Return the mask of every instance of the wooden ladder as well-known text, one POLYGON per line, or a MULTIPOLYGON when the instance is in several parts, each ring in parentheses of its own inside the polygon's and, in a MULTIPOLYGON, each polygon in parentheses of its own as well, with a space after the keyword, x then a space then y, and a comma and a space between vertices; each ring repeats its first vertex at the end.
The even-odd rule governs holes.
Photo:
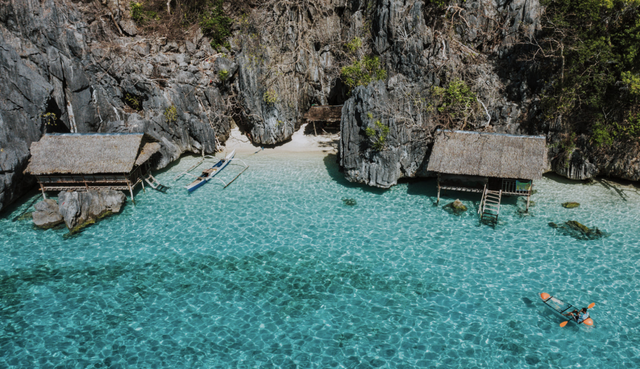
POLYGON ((147 174, 149 175, 143 179, 153 188, 161 192, 166 192, 169 187, 163 185, 156 180, 151 174, 147 174))
POLYGON ((502 190, 496 191, 489 190, 485 188, 481 202, 480 207, 480 221, 495 224, 497 223, 500 209, 501 198, 502 194, 502 190))

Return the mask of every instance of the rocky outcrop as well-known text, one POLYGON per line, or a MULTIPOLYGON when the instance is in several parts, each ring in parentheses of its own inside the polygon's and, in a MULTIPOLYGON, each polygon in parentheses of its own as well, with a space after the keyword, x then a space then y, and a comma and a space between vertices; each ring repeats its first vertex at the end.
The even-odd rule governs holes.
POLYGON ((576 202, 564 202, 566 203, 562 203, 562 205, 564 208, 571 209, 576 208, 580 206, 580 204, 576 202))
POLYGON ((353 96, 343 105, 343 116, 341 124, 341 136, 339 144, 340 162, 346 178, 352 181, 385 188, 395 185, 400 177, 414 177, 418 171, 423 169, 427 147, 427 140, 434 125, 428 120, 428 116, 411 99, 411 92, 420 88, 408 85, 406 81, 394 76, 388 85, 381 81, 353 90, 353 96), (380 141, 380 127, 389 127, 389 132, 382 140, 381 147, 375 148, 375 141, 380 141), (367 128, 379 132, 377 136, 369 137, 366 132, 367 128))
POLYGON ((562 234, 570 236, 580 240, 594 240, 610 236, 610 234, 606 232, 602 231, 596 227, 590 228, 576 221, 571 220, 558 225, 558 224, 552 222, 548 224, 550 227, 558 230, 562 234))
POLYGON ((443 207, 445 210, 453 214, 459 215, 467 211, 468 210, 466 206, 458 199, 455 200, 455 201, 448 204, 443 207))
POLYGON ((380 55, 389 76, 385 81, 356 88, 351 97, 344 105, 341 125, 340 160, 348 180, 385 188, 394 185, 401 178, 429 175, 425 170, 434 131, 438 128, 482 130, 492 132, 517 133, 530 133, 521 124, 524 116, 535 110, 537 100, 528 92, 528 81, 521 71, 516 56, 510 55, 519 38, 530 36, 539 26, 540 6, 537 1, 525 1, 513 3, 476 1, 469 1, 449 7, 451 18, 440 18, 444 11, 420 1, 380 0, 373 14, 373 50, 380 55), (445 87, 455 79, 463 80, 478 97, 477 105, 469 116, 457 122, 442 116, 434 105, 433 87, 445 87), (367 131, 378 120, 390 129, 383 150, 373 150, 367 131), (451 33, 445 30, 454 28, 457 32, 451 33), (506 29, 498 24, 509 24, 506 29))
POLYGON ((46 199, 39 202, 34 205, 35 210, 32 214, 34 225, 40 228, 47 229, 54 227, 60 224, 64 221, 62 216, 59 211, 58 203, 52 199, 46 199))
MULTIPOLYGON (((344 104, 341 126, 340 161, 349 180, 386 188, 395 184, 400 178, 427 176, 425 169, 433 134, 437 128, 464 129, 523 134, 546 134, 550 145, 550 168, 572 179, 587 179, 599 174, 640 181, 639 147, 629 144, 602 152, 592 148, 585 138, 568 154, 560 152, 561 122, 545 122, 537 95, 546 82, 536 69, 518 56, 520 44, 540 28, 540 0, 448 2, 445 8, 422 0, 247 1, 242 4, 244 10, 236 16, 228 46, 215 52, 201 31, 193 31, 180 42, 142 32, 131 19, 128 1, 107 0, 97 1, 5 1, 0 8, 0 129, 0 209, 26 191, 34 180, 21 174, 28 160, 30 144, 47 132, 144 132, 154 137, 163 145, 157 166, 162 168, 185 152, 214 152, 228 137, 233 120, 255 145, 277 145, 287 141, 302 124, 302 117, 311 105, 344 104), (464 80, 479 99, 468 117, 453 122, 439 115, 434 106, 433 87, 445 87, 456 79, 464 80), (340 78, 341 69, 366 55, 378 56, 387 78, 349 92, 340 78), (357 51, 344 45, 358 38, 362 45, 357 51), (383 128, 390 130, 383 140, 379 134, 366 134, 383 128)), ((227 11, 237 6, 227 1, 227 11)))
MULTIPOLYGON (((183 45, 167 42, 166 38, 128 37, 136 35, 135 25, 127 16, 129 3, 120 1, 86 2, 51 0, 5 2, 0 8, 0 96, 0 210, 27 190, 34 180, 21 174, 28 162, 30 144, 47 132, 145 132, 158 140, 162 146, 158 167, 163 167, 187 151, 213 153, 219 142, 224 142, 230 133, 232 111, 228 106, 228 89, 220 88, 220 79, 214 68, 215 54, 200 32, 183 45)), ((232 73, 227 76, 227 83, 235 77, 232 73)))
POLYGON ((122 192, 113 190, 103 191, 90 190, 85 192, 61 192, 58 197, 59 207, 59 211, 67 227, 72 234, 87 226, 94 223, 98 220, 114 213, 119 213, 126 199, 125 195, 122 192))

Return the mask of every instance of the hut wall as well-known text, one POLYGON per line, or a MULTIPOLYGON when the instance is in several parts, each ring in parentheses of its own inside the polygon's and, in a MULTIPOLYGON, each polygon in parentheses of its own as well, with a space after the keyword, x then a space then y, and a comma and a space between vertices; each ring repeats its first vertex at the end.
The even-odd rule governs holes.
POLYGON ((439 181, 441 185, 445 186, 458 187, 473 188, 477 188, 482 189, 488 182, 488 177, 471 176, 455 175, 451 175, 441 174, 439 181))

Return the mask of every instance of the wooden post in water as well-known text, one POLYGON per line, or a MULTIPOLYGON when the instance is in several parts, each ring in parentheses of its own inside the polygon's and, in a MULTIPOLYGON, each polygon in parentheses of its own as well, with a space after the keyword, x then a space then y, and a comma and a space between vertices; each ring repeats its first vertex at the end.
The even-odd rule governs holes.
POLYGON ((131 185, 131 184, 128 180, 127 183, 130 193, 132 202, 133 202, 134 206, 135 205, 135 201, 132 188, 131 185))
POLYGON ((436 206, 438 206, 440 198, 441 185, 440 184, 440 173, 438 173, 437 178, 438 191, 437 195, 437 199, 436 206))

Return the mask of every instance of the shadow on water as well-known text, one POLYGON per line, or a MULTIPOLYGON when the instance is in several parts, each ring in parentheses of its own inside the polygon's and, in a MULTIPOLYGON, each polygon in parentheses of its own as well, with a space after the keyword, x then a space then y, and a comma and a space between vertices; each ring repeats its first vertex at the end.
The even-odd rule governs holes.
POLYGON ((422 178, 418 179, 409 179, 402 181, 408 184, 407 194, 411 195, 415 195, 428 197, 433 198, 437 198, 437 181, 433 178, 422 178))
POLYGON ((29 209, 33 210, 33 205, 37 202, 42 199, 40 191, 34 187, 25 194, 12 203, 3 208, 0 212, 0 218, 13 219, 11 220, 15 221, 22 215, 29 211, 29 209))
POLYGON ((375 194, 380 195, 384 194, 388 189, 384 189, 373 187, 358 183, 349 182, 341 171, 337 161, 337 154, 328 154, 323 159, 327 172, 332 179, 340 185, 349 188, 358 188, 363 190, 363 191, 375 194))

